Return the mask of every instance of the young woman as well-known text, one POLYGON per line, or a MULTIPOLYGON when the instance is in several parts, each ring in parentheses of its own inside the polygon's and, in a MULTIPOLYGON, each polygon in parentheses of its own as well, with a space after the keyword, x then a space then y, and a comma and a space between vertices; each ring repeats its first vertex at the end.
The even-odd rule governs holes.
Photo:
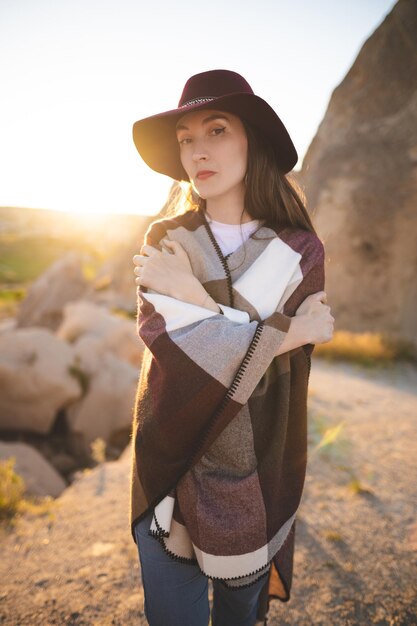
POLYGON ((306 464, 306 402, 311 353, 315 344, 331 340, 334 321, 324 293, 324 250, 296 188, 286 176, 298 160, 296 150, 280 118, 239 74, 223 69, 196 74, 187 81, 177 108, 135 122, 133 139, 141 156, 151 168, 183 183, 164 218, 151 223, 139 254, 133 258, 138 289, 138 332, 146 345, 136 399, 132 435, 131 530, 138 549, 141 564, 146 616, 151 626, 207 626, 209 621, 208 578, 213 581, 212 626, 266 624, 270 598, 289 601, 291 584, 296 514, 303 487, 306 464))

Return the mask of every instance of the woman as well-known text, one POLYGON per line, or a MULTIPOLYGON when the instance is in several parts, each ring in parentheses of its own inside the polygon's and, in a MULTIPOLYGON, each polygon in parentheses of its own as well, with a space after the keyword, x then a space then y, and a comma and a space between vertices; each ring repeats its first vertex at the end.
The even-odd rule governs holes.
POLYGON ((213 581, 212 626, 251 626, 257 622, 266 624, 270 598, 289 601, 291 584, 296 514, 301 497, 306 467, 306 411, 310 356, 315 344, 331 340, 334 321, 324 293, 324 250, 297 192, 285 176, 296 164, 297 152, 280 118, 239 74, 223 69, 196 74, 187 81, 177 108, 135 122, 133 130, 135 146, 150 168, 183 182, 184 198, 175 197, 168 217, 151 223, 144 244, 134 259, 138 299, 138 332, 145 346, 136 399, 132 435, 133 444, 130 521, 141 563, 146 615, 150 626, 207 626, 209 620, 208 579, 213 581))

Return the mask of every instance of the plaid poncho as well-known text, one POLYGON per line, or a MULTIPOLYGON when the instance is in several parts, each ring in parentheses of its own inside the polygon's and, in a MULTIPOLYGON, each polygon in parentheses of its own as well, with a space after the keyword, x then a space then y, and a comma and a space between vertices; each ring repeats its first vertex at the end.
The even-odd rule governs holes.
POLYGON ((275 356, 289 328, 291 318, 306 296, 324 289, 324 248, 319 238, 310 231, 289 227, 280 230, 267 226, 265 220, 241 247, 224 257, 201 208, 154 222, 145 234, 145 242, 161 250, 160 239, 165 238, 179 241, 188 254, 194 274, 221 308, 223 314, 164 295, 143 287, 138 287, 137 331, 145 346, 135 402, 132 434, 131 497, 130 519, 132 536, 135 542, 134 525, 152 509, 154 514, 150 531, 171 557, 185 563, 197 563, 207 577, 220 579, 226 586, 233 588, 250 585, 263 576, 266 581, 259 600, 258 619, 264 619, 272 597, 289 601, 292 579, 295 525, 304 483, 307 458, 307 391, 313 343, 275 356))

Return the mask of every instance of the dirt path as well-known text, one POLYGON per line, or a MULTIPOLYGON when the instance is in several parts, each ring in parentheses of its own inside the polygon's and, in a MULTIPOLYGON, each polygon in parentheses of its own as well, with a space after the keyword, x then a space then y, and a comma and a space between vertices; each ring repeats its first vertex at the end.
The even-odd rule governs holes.
MULTIPOLYGON (((312 366, 309 401, 310 423, 309 459, 305 488, 298 516, 293 588, 290 603, 271 602, 269 626, 330 626, 349 625, 408 626, 417 623, 417 594, 413 587, 416 569, 417 527, 413 505, 417 500, 416 467, 417 369, 404 365, 378 372, 367 372, 354 366, 324 363, 315 358, 312 366), (314 450, 323 429, 341 425, 339 436, 329 446, 314 450), (366 491, 351 491, 356 484, 366 491)), ((47 625, 141 626, 146 624, 142 609, 143 598, 137 554, 128 525, 128 494, 129 460, 126 452, 123 459, 97 468, 70 486, 57 502, 56 518, 50 521, 26 515, 14 530, 1 534, 0 597, 0 624, 18 626, 47 625)))

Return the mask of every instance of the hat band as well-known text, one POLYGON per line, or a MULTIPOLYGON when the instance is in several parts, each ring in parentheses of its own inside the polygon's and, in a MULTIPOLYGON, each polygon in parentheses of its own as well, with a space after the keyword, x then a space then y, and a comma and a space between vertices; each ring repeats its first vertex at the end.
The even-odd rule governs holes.
POLYGON ((213 100, 216 99, 213 97, 204 97, 200 98, 195 98, 191 100, 188 101, 182 105, 177 108, 181 108, 192 105, 193 104, 200 103, 213 100))

